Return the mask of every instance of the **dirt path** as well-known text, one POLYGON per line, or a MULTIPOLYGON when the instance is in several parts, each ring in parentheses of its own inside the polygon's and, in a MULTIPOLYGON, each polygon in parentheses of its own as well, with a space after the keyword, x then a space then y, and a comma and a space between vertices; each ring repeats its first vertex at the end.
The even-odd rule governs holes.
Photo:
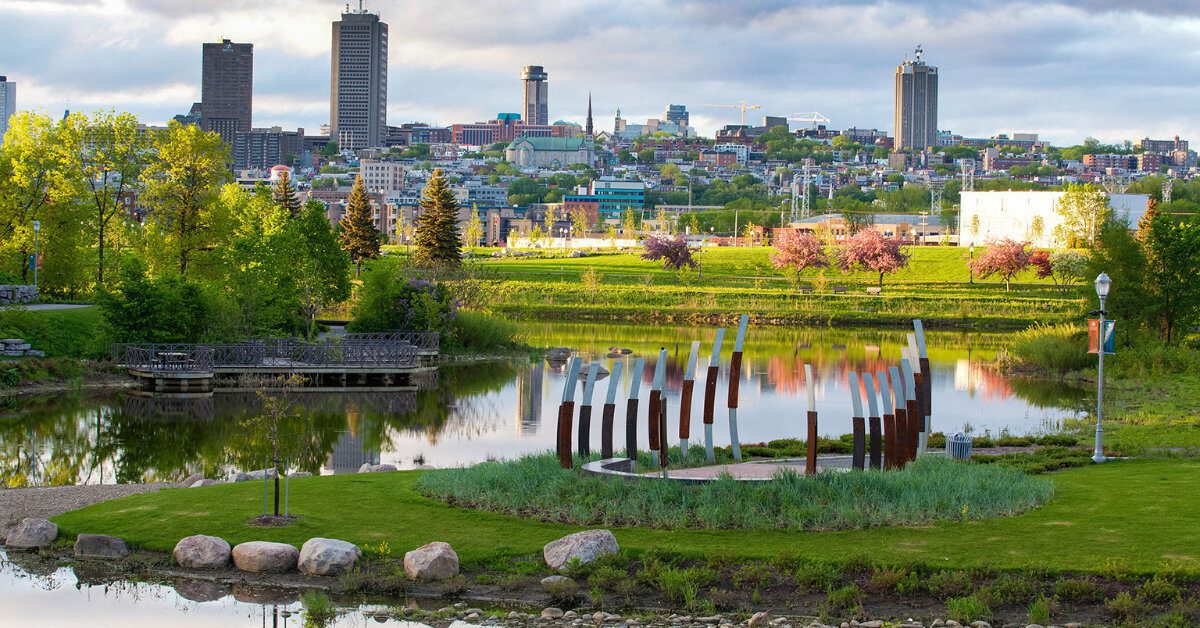
POLYGON ((149 483, 143 484, 94 485, 16 488, 0 490, 0 541, 7 535, 8 531, 26 517, 36 517, 45 518, 80 508, 95 503, 134 494, 156 491, 162 488, 178 486, 172 483, 149 483))

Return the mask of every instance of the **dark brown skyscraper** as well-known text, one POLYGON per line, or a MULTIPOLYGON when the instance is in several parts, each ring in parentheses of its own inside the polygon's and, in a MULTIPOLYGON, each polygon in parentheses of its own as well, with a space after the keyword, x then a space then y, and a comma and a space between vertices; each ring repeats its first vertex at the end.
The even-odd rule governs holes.
POLYGON ((227 39, 217 43, 203 43, 201 114, 201 129, 219 133, 225 141, 232 145, 238 131, 247 132, 251 129, 253 81, 253 43, 234 43, 227 39))
POLYGON ((330 123, 332 140, 337 142, 340 148, 353 150, 381 146, 386 129, 388 42, 388 25, 380 20, 379 16, 362 9, 361 1, 358 10, 343 12, 341 20, 332 23, 332 37, 330 123))
POLYGON ((543 66, 524 66, 522 77, 524 92, 524 109, 523 118, 526 124, 537 125, 545 125, 549 123, 548 108, 548 76, 543 66))
POLYGON ((927 65, 924 61, 922 48, 917 46, 914 60, 905 59, 895 72, 895 149, 900 150, 912 150, 921 151, 929 147, 937 146, 938 90, 938 78, 937 67, 927 65))

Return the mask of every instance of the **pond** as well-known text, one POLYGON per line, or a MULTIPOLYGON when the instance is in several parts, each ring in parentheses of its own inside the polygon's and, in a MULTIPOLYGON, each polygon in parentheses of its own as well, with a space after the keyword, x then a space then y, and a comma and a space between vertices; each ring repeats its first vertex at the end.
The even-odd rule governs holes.
MULTIPOLYGON (((390 463, 402 468, 455 466, 553 449, 558 405, 565 377, 562 365, 538 358, 443 366, 436 381, 424 390, 380 393, 303 393, 294 400, 295 419, 286 423, 284 436, 291 468, 316 473, 352 473, 365 463, 390 463)), ((260 418, 264 401, 253 393, 217 394, 208 399, 154 399, 123 392, 100 395, 69 394, 10 402, 0 417, 0 479, 10 486, 176 480, 199 470, 209 477, 225 477, 240 469, 261 469, 270 447, 260 418)), ((804 435, 804 363, 814 364, 821 434, 836 437, 851 430, 847 371, 875 371, 897 363, 908 330, 752 327, 746 343, 738 427, 743 444, 804 435)), ((932 369, 933 430, 947 432, 1035 434, 1057 431, 1063 419, 1082 416, 1090 391, 1055 382, 1033 381, 1004 376, 993 367, 1006 342, 1001 334, 928 332, 927 345, 932 369)), ((521 324, 524 340, 536 347, 567 346, 611 369, 609 346, 632 349, 625 362, 644 356, 652 365, 660 347, 669 350, 668 380, 671 433, 675 434, 680 383, 691 341, 702 340, 700 366, 705 366, 716 329, 701 327, 545 322, 521 324)), ((718 445, 729 444, 724 398, 732 334, 725 343, 714 433, 718 445)), ((641 393, 643 411, 653 369, 648 364, 641 393)), ((627 399, 629 370, 626 366, 617 398, 627 399)), ((594 404, 602 404, 607 382, 598 385, 594 404)), ((699 425, 701 403, 693 403, 693 426, 699 425)), ((599 420, 594 420, 592 442, 599 443, 599 420)), ((624 404, 618 404, 618 426, 623 426, 624 404)), ((623 427, 618 427, 615 442, 624 442, 623 427)), ((693 441, 703 431, 693 428, 693 441)))

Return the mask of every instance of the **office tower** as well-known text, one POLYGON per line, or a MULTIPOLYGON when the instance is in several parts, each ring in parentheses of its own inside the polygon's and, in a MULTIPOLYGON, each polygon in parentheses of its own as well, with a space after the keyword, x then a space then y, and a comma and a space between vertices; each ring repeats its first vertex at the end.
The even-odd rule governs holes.
POLYGON ((593 136, 593 127, 592 104, 592 98, 589 91, 588 107, 585 128, 585 135, 589 136, 593 136))
POLYGON ((669 123, 678 126, 685 131, 689 123, 689 115, 685 105, 670 104, 664 112, 663 119, 669 123))
POLYGON ((525 66, 522 75, 522 79, 524 87, 524 119, 527 124, 548 125, 548 76, 542 66, 525 66))
POLYGON ((899 150, 920 150, 937 145, 937 116, 938 82, 937 67, 925 65, 922 48, 918 46, 913 60, 906 59, 895 71, 895 147, 899 150))
POLYGON ((6 76, 0 76, 0 144, 3 144, 3 137, 7 130, 9 118, 16 112, 16 83, 8 81, 6 76))
POLYGON ((331 138, 342 150, 354 150, 381 146, 386 130, 388 26, 379 16, 362 9, 361 1, 358 10, 342 13, 341 20, 332 23, 331 89, 330 110, 331 138))
POLYGON ((202 77, 202 90, 200 108, 201 127, 204 131, 217 133, 232 146, 237 132, 247 132, 251 129, 253 81, 253 44, 232 42, 226 38, 220 42, 203 44, 202 77))

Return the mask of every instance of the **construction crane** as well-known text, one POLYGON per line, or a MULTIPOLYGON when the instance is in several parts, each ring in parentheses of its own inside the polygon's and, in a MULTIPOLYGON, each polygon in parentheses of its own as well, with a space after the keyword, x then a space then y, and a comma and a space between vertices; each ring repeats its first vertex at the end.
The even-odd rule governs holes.
POLYGON ((784 117, 788 120, 792 121, 809 122, 815 129, 819 123, 828 124, 832 120, 819 112, 814 111, 812 112, 803 112, 790 114, 784 117))
POLYGON ((702 106, 708 107, 721 108, 740 109, 741 115, 741 125, 746 126, 746 113, 748 109, 762 109, 761 105, 748 103, 745 99, 738 103, 732 104, 707 104, 702 106))

